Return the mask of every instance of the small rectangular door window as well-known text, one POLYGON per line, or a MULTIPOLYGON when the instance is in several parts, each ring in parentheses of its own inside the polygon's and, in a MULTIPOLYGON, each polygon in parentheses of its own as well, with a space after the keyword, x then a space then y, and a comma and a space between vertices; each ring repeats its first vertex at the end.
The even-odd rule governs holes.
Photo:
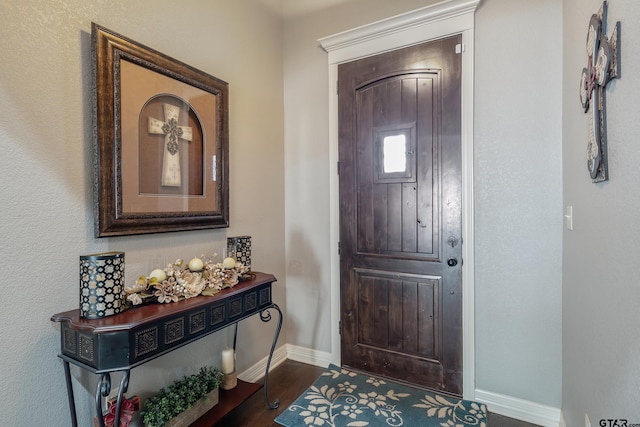
POLYGON ((374 179, 374 183, 388 183, 415 182, 416 161, 415 124, 412 123, 382 127, 374 129, 374 142, 375 146, 374 153, 375 174, 374 179))
POLYGON ((385 174, 389 173, 406 172, 407 168, 407 155, 406 138, 404 134, 398 134, 384 137, 383 142, 383 171, 385 174))

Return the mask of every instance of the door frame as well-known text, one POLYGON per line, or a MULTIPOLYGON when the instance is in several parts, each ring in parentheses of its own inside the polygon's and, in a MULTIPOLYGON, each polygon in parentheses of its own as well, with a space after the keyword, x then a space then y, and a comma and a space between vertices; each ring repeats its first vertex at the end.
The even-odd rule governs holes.
POLYGON ((462 251, 463 325, 463 397, 472 401, 475 397, 474 251, 473 170, 473 111, 474 23, 475 11, 481 0, 449 0, 367 25, 319 39, 319 43, 328 54, 329 80, 329 144, 330 210, 331 326, 331 362, 339 366, 341 361, 339 328, 340 312, 340 263, 337 249, 339 242, 339 192, 337 168, 338 156, 338 115, 337 70, 339 64, 456 34, 462 34, 462 121, 461 125, 462 163, 462 251))

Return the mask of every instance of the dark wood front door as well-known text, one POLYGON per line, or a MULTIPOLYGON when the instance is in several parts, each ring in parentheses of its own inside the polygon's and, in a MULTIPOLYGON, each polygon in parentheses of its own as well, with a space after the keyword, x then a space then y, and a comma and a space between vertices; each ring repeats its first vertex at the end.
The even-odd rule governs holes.
POLYGON ((339 148, 341 319, 341 358, 344 366, 458 395, 462 394, 461 179, 461 59, 455 47, 462 42, 460 36, 456 36, 343 64, 338 67, 339 89, 339 148))

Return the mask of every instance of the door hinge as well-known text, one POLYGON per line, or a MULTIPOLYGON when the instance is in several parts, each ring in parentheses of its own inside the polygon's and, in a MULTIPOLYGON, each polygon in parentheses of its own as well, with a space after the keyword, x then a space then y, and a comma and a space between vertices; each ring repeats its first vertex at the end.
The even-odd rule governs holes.
POLYGON ((460 44, 456 44, 455 48, 455 52, 456 54, 460 54, 465 51, 465 45, 461 43, 460 44))
POLYGON ((341 242, 338 242, 338 254, 340 257, 341 253, 341 242))
POLYGON ((342 321, 339 321, 339 328, 338 326, 339 331, 339 335, 343 334, 342 333, 342 321))
POLYGON ((337 175, 339 175, 340 169, 340 164, 338 160, 336 164, 337 166, 337 175))
POLYGON ((340 81, 336 80, 336 94, 339 94, 339 82, 340 81))

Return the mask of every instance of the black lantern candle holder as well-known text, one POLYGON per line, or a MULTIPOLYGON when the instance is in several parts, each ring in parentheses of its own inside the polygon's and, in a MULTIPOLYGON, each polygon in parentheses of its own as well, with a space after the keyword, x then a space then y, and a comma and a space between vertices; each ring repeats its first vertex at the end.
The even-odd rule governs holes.
POLYGON ((227 256, 234 258, 237 262, 241 262, 243 264, 251 270, 251 236, 237 236, 235 237, 227 237, 227 256))
POLYGON ((125 265, 124 252, 111 252, 107 253, 80 256, 80 305, 79 309, 81 317, 92 319, 105 317, 117 314, 126 309, 126 303, 124 287, 124 271, 125 265))

